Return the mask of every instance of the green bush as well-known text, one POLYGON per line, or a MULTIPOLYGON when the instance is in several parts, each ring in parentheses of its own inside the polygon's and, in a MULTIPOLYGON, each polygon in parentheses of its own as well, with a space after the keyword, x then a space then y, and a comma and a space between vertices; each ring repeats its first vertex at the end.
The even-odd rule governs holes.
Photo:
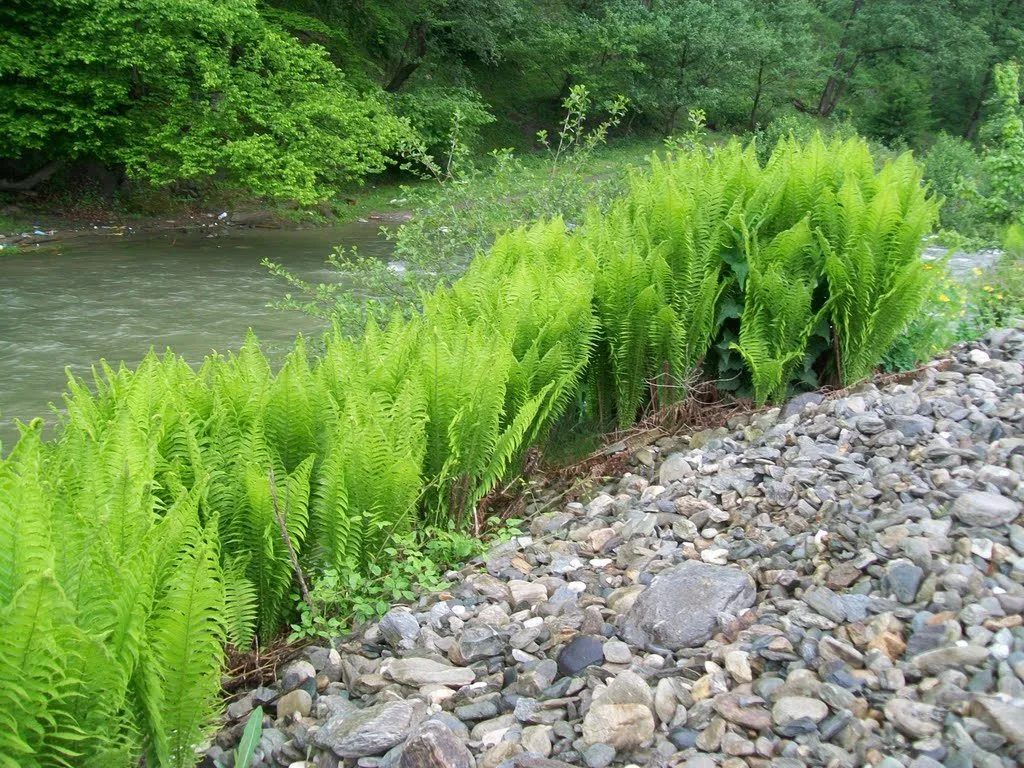
POLYGON ((971 144, 964 139, 941 132, 932 146, 923 156, 926 180, 936 195, 941 198, 940 223, 945 229, 954 230, 966 235, 976 233, 984 226, 986 214, 976 188, 981 172, 980 159, 971 144))
POLYGON ((460 140, 473 150, 479 144, 481 128, 495 122, 495 118, 483 102, 478 92, 469 88, 451 87, 421 87, 411 91, 388 95, 394 113, 409 121, 424 149, 435 156, 447 154, 452 127, 452 116, 458 114, 460 140))
POLYGON ((981 133, 983 145, 982 162, 987 178, 988 193, 985 200, 985 204, 993 218, 1004 226, 1013 223, 1021 223, 1024 216, 1024 123, 1020 103, 1021 96, 1020 65, 1015 61, 995 65, 994 71, 995 93, 991 101, 993 113, 983 126, 981 133))

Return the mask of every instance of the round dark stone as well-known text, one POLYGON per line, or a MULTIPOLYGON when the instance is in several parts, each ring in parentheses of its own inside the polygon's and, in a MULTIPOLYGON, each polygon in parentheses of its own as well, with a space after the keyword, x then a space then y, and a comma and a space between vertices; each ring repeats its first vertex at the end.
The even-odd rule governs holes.
POLYGON ((557 668, 560 676, 570 676, 578 673, 590 665, 603 663, 603 644, 597 638, 586 635, 580 635, 574 639, 560 651, 557 657, 557 668))
POLYGON ((699 735, 699 731, 687 728, 676 728, 669 732, 668 737, 672 744, 681 750, 696 747, 696 740, 699 735))

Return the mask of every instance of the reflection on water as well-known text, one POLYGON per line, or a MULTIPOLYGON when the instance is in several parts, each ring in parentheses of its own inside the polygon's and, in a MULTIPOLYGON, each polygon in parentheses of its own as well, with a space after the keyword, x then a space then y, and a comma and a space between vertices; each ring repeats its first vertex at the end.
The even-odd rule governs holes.
POLYGON ((100 359, 136 365, 152 345, 160 353, 168 346, 194 364, 213 350, 223 353, 237 348, 251 326, 269 351, 285 350, 297 333, 318 334, 323 325, 311 318, 266 307, 285 292, 284 284, 259 265, 264 257, 280 262, 300 277, 313 282, 328 282, 335 276, 324 261, 335 245, 358 246, 361 254, 386 256, 391 246, 378 235, 378 224, 355 223, 341 227, 299 231, 231 229, 211 238, 205 232, 167 232, 126 237, 102 236, 69 240, 59 255, 32 254, 0 257, 0 440, 8 450, 17 434, 12 420, 44 416, 49 424, 54 418, 47 404, 60 401, 66 383, 65 366, 82 376, 100 359))

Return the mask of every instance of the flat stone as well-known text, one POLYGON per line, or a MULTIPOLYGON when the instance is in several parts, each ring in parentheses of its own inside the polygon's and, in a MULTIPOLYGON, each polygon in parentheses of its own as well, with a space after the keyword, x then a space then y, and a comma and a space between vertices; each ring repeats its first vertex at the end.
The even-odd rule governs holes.
POLYGON ((955 501, 952 507, 952 514, 966 525, 986 527, 995 527, 1011 523, 1023 511, 1020 503, 996 493, 977 491, 970 491, 959 496, 955 501))
POLYGON ((756 589, 752 579, 740 569, 689 561, 661 572, 638 598, 622 622, 622 638, 634 646, 643 647, 652 642, 671 650, 698 646, 710 639, 719 626, 719 615, 725 613, 736 615, 755 603, 756 589))
POLYGON ((740 702, 740 698, 737 694, 729 693, 716 696, 712 701, 712 707, 720 715, 727 720, 748 729, 759 731, 767 729, 772 725, 772 715, 762 707, 755 705, 742 706, 740 702))
POLYGON ((804 409, 812 406, 816 406, 822 402, 824 398, 822 394, 817 392, 806 392, 795 396, 786 402, 781 412, 781 418, 784 420, 802 413, 804 409))
POLYGON ((508 637, 506 633, 486 624, 468 626, 459 634, 449 653, 449 657, 457 664, 464 665, 483 659, 503 654, 508 644, 508 637))
POLYGON ((958 645, 939 648, 918 654, 909 660, 925 674, 936 674, 946 669, 977 665, 983 662, 989 655, 987 649, 973 645, 958 645))
POLYGON ((848 562, 845 562, 833 567, 829 572, 827 579, 828 586, 833 589, 840 589, 848 587, 860 578, 861 574, 861 570, 848 562))
POLYGON ((583 750, 582 755, 585 764, 590 768, 607 768, 613 761, 616 755, 616 751, 614 747, 609 744, 601 743, 595 743, 590 745, 583 750))
POLYGON ((544 601, 548 599, 547 591, 542 583, 519 580, 512 580, 508 582, 508 587, 511 593, 513 605, 517 605, 521 603, 526 603, 532 605, 544 601))
POLYGON ((938 711, 936 707, 902 698, 892 698, 885 704, 884 711, 886 717, 901 733, 915 740, 928 738, 938 734, 941 730, 938 711))
POLYGON ((315 667, 309 662, 305 660, 296 660, 289 664, 285 669, 281 677, 282 687, 286 691, 294 689, 307 682, 316 678, 317 673, 315 667))
POLYGON ((748 683, 752 681, 753 676, 749 661, 749 655, 746 651, 738 650, 733 650, 727 652, 724 656, 724 663, 727 670, 736 682, 741 683, 748 683))
POLYGON ((411 647, 420 631, 419 625, 416 619, 407 608, 393 608, 386 613, 379 622, 378 627, 386 642, 394 648, 405 647, 411 647))
POLYGON ((607 744, 617 749, 628 749, 636 747, 653 736, 655 727, 654 717, 650 709, 642 704, 594 704, 587 713, 582 726, 584 741, 588 744, 607 744))
POLYGON ((784 726, 798 719, 806 718, 816 723, 821 722, 828 714, 828 708, 825 703, 817 699, 804 696, 784 696, 777 700, 772 709, 772 718, 776 725, 784 726))
POLYGON ((889 588, 900 602, 906 604, 912 604, 915 600, 924 576, 924 570, 907 559, 901 559, 890 561, 886 568, 886 580, 889 588))
POLYGON ((598 690, 583 721, 583 737, 586 744, 606 743, 618 749, 636 747, 653 736, 655 725, 653 713, 653 694, 648 684, 638 675, 628 670, 620 673, 603 689, 598 690))
POLYGON ((693 474, 693 470, 690 464, 686 461, 685 454, 679 453, 675 453, 668 456, 662 464, 659 470, 659 484, 666 487, 693 474))
POLYGON ((381 675, 385 678, 408 686, 415 687, 431 684, 456 687, 468 685, 475 681, 477 675, 471 668, 450 666, 426 658, 407 658, 403 659, 389 658, 381 664, 381 675))
POLYGON ((632 659, 632 654, 628 645, 622 641, 614 640, 609 640, 604 644, 603 649, 604 658, 606 662, 614 664, 629 664, 632 659))
POLYGON ((410 730, 419 724, 425 717, 425 704, 417 700, 403 700, 383 703, 355 712, 335 715, 318 729, 312 739, 317 746, 331 750, 340 758, 355 758, 382 754, 405 740, 410 730))
POLYGON ((543 757, 547 757, 551 754, 552 746, 550 735, 551 727, 543 725, 535 725, 524 728, 520 739, 520 743, 527 752, 538 754, 543 757))

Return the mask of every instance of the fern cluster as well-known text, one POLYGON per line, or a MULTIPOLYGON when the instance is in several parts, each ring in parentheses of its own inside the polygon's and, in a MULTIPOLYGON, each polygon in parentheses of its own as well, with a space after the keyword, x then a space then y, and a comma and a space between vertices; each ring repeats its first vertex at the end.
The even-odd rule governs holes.
POLYGON ((323 355, 311 360, 301 337, 276 373, 251 334, 236 355, 210 357, 196 370, 174 354, 150 355, 134 370, 100 365, 90 382, 70 378, 66 416, 55 441, 43 442, 38 422, 28 426, 0 470, 0 765, 130 765, 144 755, 147 764, 190 765, 216 714, 221 647, 272 639, 293 614, 295 572, 379 572, 374 560, 396 540, 437 525, 477 531, 476 506, 561 417, 586 415, 628 428, 644 409, 678 399, 700 371, 714 375, 738 360, 758 402, 783 397, 795 380, 836 375, 846 384, 868 373, 920 305, 924 283, 919 261, 920 240, 935 218, 935 205, 921 187, 919 170, 908 155, 876 171, 863 141, 826 144, 817 138, 806 145, 784 140, 764 166, 753 148, 732 144, 713 153, 685 153, 634 177, 629 195, 573 234, 557 219, 504 235, 453 286, 425 297, 420 311, 352 339, 331 331, 323 355))
POLYGON ((677 398, 697 374, 717 375, 722 389, 740 389, 745 381, 758 403, 783 397, 797 381, 815 385, 824 379, 849 384, 867 375, 922 304, 926 283, 919 258, 923 239, 935 222, 937 206, 921 184, 921 171, 908 153, 877 171, 865 141, 856 139, 826 143, 818 136, 806 143, 783 139, 766 164, 759 163, 755 147, 734 142, 713 152, 682 153, 666 162, 654 161, 650 172, 635 176, 630 192, 606 217, 594 217, 580 238, 596 260, 595 310, 600 322, 598 350, 591 377, 603 415, 613 407, 620 428, 632 424, 639 410, 677 398))

